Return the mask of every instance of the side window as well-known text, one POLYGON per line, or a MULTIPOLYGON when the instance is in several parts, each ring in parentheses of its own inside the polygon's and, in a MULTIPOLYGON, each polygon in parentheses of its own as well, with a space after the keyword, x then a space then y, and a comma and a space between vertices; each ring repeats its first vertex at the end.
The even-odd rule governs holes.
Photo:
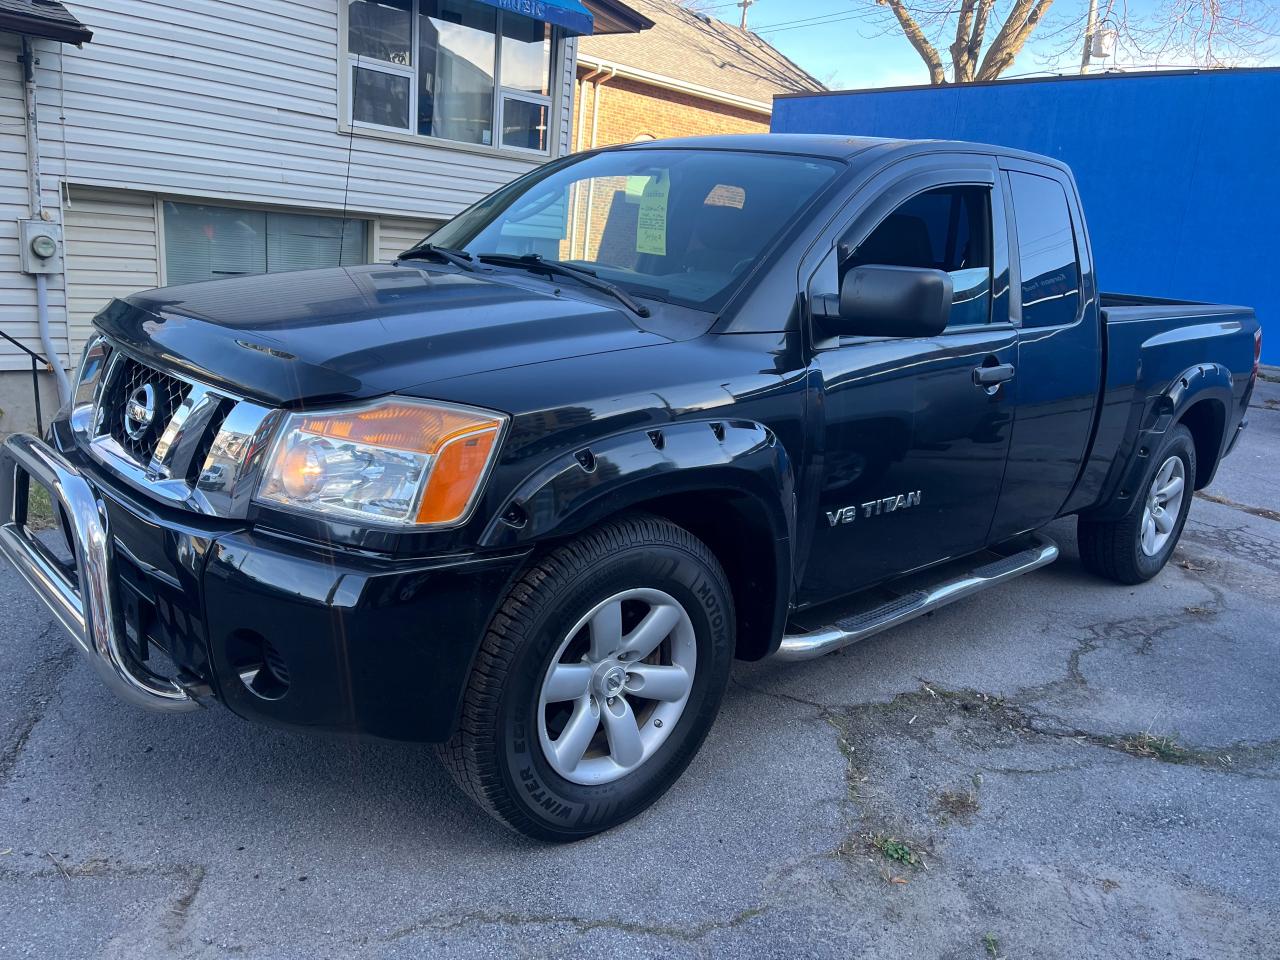
POLYGON ((992 229, 990 188, 974 186, 957 186, 935 189, 919 194, 902 203, 855 248, 841 258, 840 278, 852 267, 872 264, 937 269, 951 274, 954 286, 953 307, 949 327, 988 323, 991 311, 992 271, 992 229))
POLYGON ((1079 311, 1081 285, 1078 258, 1067 198, 1062 186, 1054 179, 1013 171, 1010 176, 1018 237, 1023 327, 1038 327, 1073 323, 1079 311))

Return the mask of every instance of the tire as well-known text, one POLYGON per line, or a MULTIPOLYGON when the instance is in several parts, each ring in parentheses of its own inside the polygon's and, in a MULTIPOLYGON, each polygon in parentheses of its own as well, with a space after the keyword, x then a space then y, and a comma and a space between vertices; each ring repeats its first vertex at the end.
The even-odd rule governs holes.
MULTIPOLYGON (((1119 583, 1132 585, 1150 580, 1166 565, 1178 543, 1191 506, 1196 468, 1196 451, 1192 435, 1185 425, 1177 424, 1166 433, 1143 478, 1139 497, 1127 516, 1111 521, 1094 521, 1079 517, 1077 527, 1078 545, 1083 565, 1092 572, 1119 583), (1161 483, 1167 470, 1171 476, 1181 475, 1182 484, 1176 510, 1162 510, 1165 517, 1172 522, 1166 531, 1160 530, 1148 510, 1153 493, 1170 489, 1169 482, 1161 483), (1149 538, 1153 529, 1157 536, 1144 542, 1144 530, 1149 538)), ((1166 507, 1172 503, 1172 497, 1165 499, 1166 507)))
POLYGON ((636 514, 612 520, 549 552, 515 582, 489 626, 470 675, 455 735, 436 749, 456 781, 482 808, 507 826, 534 839, 563 843, 596 834, 635 817, 665 793, 692 760, 712 726, 726 687, 736 645, 732 595, 722 568, 708 547, 683 528, 655 516, 636 514), (581 759, 575 762, 570 729, 583 730, 599 717, 581 759), (669 683, 674 676, 679 682, 652 701, 633 691, 659 679, 669 683), (661 632, 665 639, 643 659, 627 643, 644 647, 661 632), (623 649, 604 656, 609 637, 621 636, 623 649), (568 692, 557 684, 561 678, 571 680, 574 700, 555 700, 568 692), (625 677, 620 694, 606 699, 605 690, 625 677), (577 685, 586 666, 590 676, 585 695, 577 685))

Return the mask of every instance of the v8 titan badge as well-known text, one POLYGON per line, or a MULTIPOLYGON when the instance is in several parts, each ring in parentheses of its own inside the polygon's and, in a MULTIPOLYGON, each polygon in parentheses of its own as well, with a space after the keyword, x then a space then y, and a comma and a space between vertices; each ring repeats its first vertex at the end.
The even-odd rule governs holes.
POLYGON ((915 491, 904 494, 866 502, 859 505, 849 505, 833 511, 827 511, 826 516, 831 527, 854 522, 857 518, 859 507, 863 512, 863 516, 867 518, 885 513, 890 513, 920 505, 923 491, 915 491))

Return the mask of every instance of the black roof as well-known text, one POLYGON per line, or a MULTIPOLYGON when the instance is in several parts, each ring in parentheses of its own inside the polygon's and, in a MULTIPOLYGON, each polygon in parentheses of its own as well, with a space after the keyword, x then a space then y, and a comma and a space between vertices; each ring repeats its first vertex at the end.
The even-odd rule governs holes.
POLYGON ((884 159, 891 156, 899 158, 920 153, 971 153, 1019 158, 1050 165, 1069 172, 1067 165, 1055 158, 1004 146, 954 140, 900 139, 845 135, 820 134, 767 133, 763 134, 728 135, 678 138, 640 142, 602 148, 606 151, 672 148, 760 152, 847 160, 878 147, 875 156, 884 159))
POLYGON ((93 35, 63 4, 54 0, 0 0, 0 31, 59 41, 78 45, 90 41, 93 35))
POLYGON ((705 150, 728 150, 782 153, 844 159, 870 148, 884 144, 908 142, 881 138, 837 135, 764 133, 673 138, 629 144, 611 149, 681 148, 705 150))

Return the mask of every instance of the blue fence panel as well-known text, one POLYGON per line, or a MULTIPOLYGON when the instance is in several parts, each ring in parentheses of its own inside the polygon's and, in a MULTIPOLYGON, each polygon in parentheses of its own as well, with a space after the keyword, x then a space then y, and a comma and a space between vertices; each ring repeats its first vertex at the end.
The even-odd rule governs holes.
POLYGON ((1011 146, 1061 158, 1073 167, 1081 192, 1103 290, 1252 305, 1264 325, 1263 362, 1280 363, 1280 105, 1280 69, 1251 69, 1195 72, 1160 72, 954 86, 847 92, 778 98, 773 115, 773 131, 969 140, 1011 146))

